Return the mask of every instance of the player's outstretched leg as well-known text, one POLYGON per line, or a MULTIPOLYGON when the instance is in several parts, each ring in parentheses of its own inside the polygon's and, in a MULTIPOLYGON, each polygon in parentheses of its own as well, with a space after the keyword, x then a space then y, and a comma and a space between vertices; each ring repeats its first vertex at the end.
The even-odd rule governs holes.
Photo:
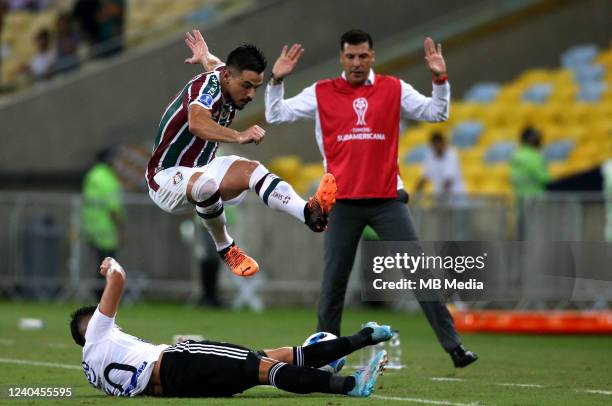
POLYGON ((223 260, 231 271, 238 276, 250 276, 258 272, 259 268, 257 262, 242 252, 235 244, 233 240, 227 231, 225 214, 222 200, 217 182, 211 177, 202 172, 197 172, 190 177, 186 192, 188 197, 196 206, 196 212, 201 219, 202 223, 209 232, 215 242, 216 248, 223 260))
POLYGON ((303 347, 301 346, 293 347, 293 363, 300 366, 303 365, 317 368, 328 364, 340 358, 350 354, 364 347, 377 344, 380 342, 389 340, 392 336, 391 328, 387 325, 381 326, 374 322, 368 322, 365 327, 355 334, 351 336, 340 337, 334 340, 322 341, 303 347))
POLYGON ((325 230, 327 223, 327 217, 335 202, 336 188, 335 178, 330 174, 325 174, 315 195, 307 202, 300 197, 294 190, 291 185, 276 175, 268 171, 266 167, 260 164, 252 171, 249 181, 249 188, 255 192, 263 201, 266 205, 276 210, 282 211, 291 215, 307 225, 315 232, 320 232, 325 230))
POLYGON ((380 326, 375 322, 369 322, 358 332, 351 336, 346 336, 331 340, 322 341, 306 346, 287 347, 271 350, 263 350, 261 354, 270 358, 299 366, 305 366, 317 368, 321 367, 352 353, 364 347, 377 344, 380 342, 389 340, 392 336, 392 332, 390 326, 386 325, 380 326))
POLYGON ((292 365, 267 358, 260 359, 260 383, 269 384, 280 389, 290 392, 303 394, 317 392, 339 394, 358 397, 367 397, 372 393, 376 380, 383 372, 387 362, 386 351, 382 350, 373 357, 365 368, 360 369, 350 376, 335 375, 315 368, 292 365))

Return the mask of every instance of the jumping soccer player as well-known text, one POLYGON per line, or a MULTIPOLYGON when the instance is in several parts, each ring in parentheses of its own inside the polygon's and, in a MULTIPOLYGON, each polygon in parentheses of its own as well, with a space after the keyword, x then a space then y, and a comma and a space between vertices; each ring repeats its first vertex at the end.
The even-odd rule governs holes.
POLYGON ((224 66, 215 56, 209 56, 207 47, 199 31, 194 30, 192 34, 187 32, 186 42, 194 54, 185 63, 200 63, 208 70, 191 79, 175 96, 165 110, 161 119, 151 158, 148 163, 146 178, 150 197, 162 210, 176 215, 195 210, 210 233, 221 256, 232 272, 240 276, 250 276, 259 271, 259 265, 239 249, 226 231, 226 221, 223 208, 224 204, 238 204, 244 197, 248 188, 256 192, 268 207, 288 213, 307 225, 315 232, 324 231, 327 225, 327 217, 335 202, 336 185, 333 175, 325 174, 316 193, 307 202, 300 197, 289 184, 267 170, 262 164, 233 155, 215 158, 219 142, 245 144, 262 142, 266 132, 256 124, 241 132, 228 128, 238 110, 242 110, 254 98, 256 90, 263 82, 263 73, 266 67, 266 59, 259 49, 252 45, 243 45, 231 51, 224 66))
POLYGON ((143 395, 173 397, 221 397, 234 395, 258 385, 271 385, 288 392, 303 393, 319 392, 361 397, 366 397, 371 394, 375 381, 384 369, 387 359, 385 350, 378 352, 371 360, 368 366, 349 376, 340 376, 316 369, 366 346, 389 340, 392 335, 390 327, 371 322, 355 335, 316 343, 305 347, 297 346, 254 352, 245 347, 222 342, 204 341, 198 342, 190 340, 173 345, 154 345, 123 332, 115 323, 115 317, 125 283, 125 271, 117 261, 109 257, 101 263, 100 274, 106 278, 106 285, 99 306, 82 307, 72 314, 70 329, 75 342, 84 348, 82 365, 86 376, 91 385, 109 395, 118 396, 130 396, 143 395))

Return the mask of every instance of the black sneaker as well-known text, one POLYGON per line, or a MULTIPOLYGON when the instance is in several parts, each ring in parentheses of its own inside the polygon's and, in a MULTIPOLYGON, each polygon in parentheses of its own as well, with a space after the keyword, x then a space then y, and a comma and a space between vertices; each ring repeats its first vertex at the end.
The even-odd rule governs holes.
POLYGON ((458 345, 454 350, 450 352, 450 355, 456 368, 462 368, 476 361, 478 357, 474 352, 467 350, 462 345, 458 345))

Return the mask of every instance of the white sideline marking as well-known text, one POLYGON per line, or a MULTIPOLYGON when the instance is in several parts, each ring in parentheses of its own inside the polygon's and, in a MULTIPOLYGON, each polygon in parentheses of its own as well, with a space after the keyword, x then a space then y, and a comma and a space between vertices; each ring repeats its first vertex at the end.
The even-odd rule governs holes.
POLYGON ((68 369, 82 370, 82 367, 74 365, 44 362, 14 359, 4 358, 0 358, 0 363, 20 364, 25 365, 39 366, 59 368, 68 369))
POLYGON ((512 387, 531 388, 545 388, 545 386, 544 385, 536 384, 529 384, 511 383, 496 383, 496 385, 503 386, 512 387))
POLYGON ((593 394, 612 395, 612 391, 606 390, 576 390, 576 392, 580 392, 593 394))
POLYGON ((459 403, 442 400, 433 400, 416 398, 402 397, 383 396, 377 395, 372 395, 371 397, 383 400, 402 401, 417 403, 434 405, 455 406, 477 406, 482 404, 478 402, 464 403, 459 403))
POLYGON ((465 381, 467 380, 462 378, 444 377, 433 377, 429 379, 433 381, 443 381, 460 382, 465 381))

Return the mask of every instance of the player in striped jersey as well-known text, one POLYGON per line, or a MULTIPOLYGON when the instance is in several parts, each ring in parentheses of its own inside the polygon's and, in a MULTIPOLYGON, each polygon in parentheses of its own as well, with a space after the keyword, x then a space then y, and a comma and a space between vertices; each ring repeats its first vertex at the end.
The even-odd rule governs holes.
POLYGON ((226 65, 208 53, 208 49, 199 31, 195 30, 186 36, 186 43, 194 54, 185 63, 201 63, 207 71, 192 78, 175 96, 163 113, 152 153, 146 172, 146 179, 151 199, 164 211, 175 214, 179 214, 195 210, 210 233, 221 256, 232 272, 240 276, 251 276, 259 270, 258 264, 238 248, 227 232, 223 204, 239 204, 249 189, 257 193, 266 205, 274 209, 288 213, 307 225, 315 232, 323 231, 327 225, 327 217, 335 202, 336 185, 333 175, 325 174, 316 193, 307 201, 303 200, 288 183, 270 172, 258 162, 235 156, 215 157, 219 143, 260 144, 266 132, 256 124, 241 132, 228 128, 238 110, 242 110, 254 97, 256 90, 263 82, 266 59, 254 45, 243 45, 233 50, 227 58, 226 65))
POLYGON ((241 346, 224 342, 204 341, 186 341, 171 345, 154 345, 122 331, 114 322, 125 284, 126 272, 114 258, 107 258, 100 264, 100 274, 106 278, 106 285, 99 304, 78 309, 71 316, 70 328, 74 341, 83 348, 82 367, 87 379, 92 386, 112 396, 130 397, 140 395, 172 397, 212 397, 231 396, 256 386, 269 384, 286 391, 296 393, 320 392, 361 397, 370 396, 376 380, 386 365, 386 351, 380 351, 370 360, 369 365, 348 376, 333 375, 329 372, 316 369, 366 346, 389 340, 392 335, 390 326, 381 326, 374 322, 370 322, 354 335, 316 343, 306 346, 286 347, 255 352, 241 346))

